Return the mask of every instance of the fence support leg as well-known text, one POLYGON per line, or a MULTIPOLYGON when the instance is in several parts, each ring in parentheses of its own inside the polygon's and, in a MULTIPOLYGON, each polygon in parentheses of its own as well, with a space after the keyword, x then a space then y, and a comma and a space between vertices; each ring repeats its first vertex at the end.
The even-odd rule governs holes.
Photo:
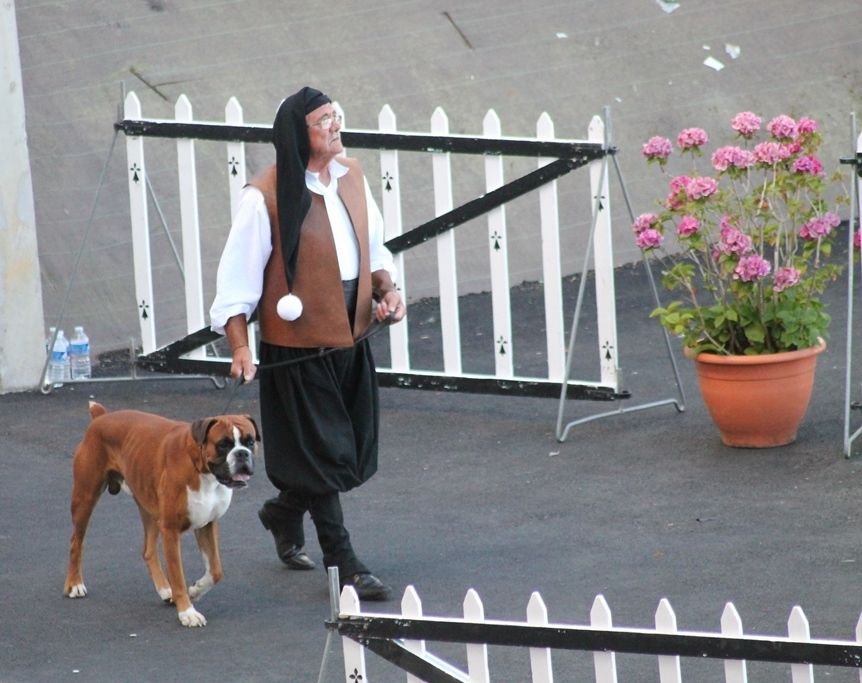
POLYGON ((862 157, 862 144, 857 138, 855 112, 850 116, 851 140, 851 147, 856 153, 847 161, 851 166, 851 201, 848 235, 848 268, 846 346, 845 377, 844 422, 844 435, 843 446, 845 458, 851 457, 852 445, 855 439, 859 437, 862 432, 862 428, 857 429, 851 436, 850 431, 850 420, 851 410, 859 406, 851 403, 853 330, 854 286, 854 232, 856 228, 860 178, 862 180, 862 157))
MULTIPOLYGON (((573 359, 577 328, 579 321, 584 290, 592 247, 601 197, 597 196, 595 200, 593 216, 581 277, 567 353, 565 374, 563 378, 556 427, 556 437, 559 442, 564 442, 573 426, 604 417, 666 405, 674 405, 678 412, 683 412, 685 408, 685 395, 668 333, 662 327, 668 355, 678 389, 678 398, 669 398, 628 407, 589 416, 572 421, 563 426, 562 423, 573 359)), ((616 173, 625 201, 631 221, 634 222, 634 215, 620 167, 614 155, 608 152, 603 158, 602 174, 606 173, 608 155, 613 158, 616 173)), ((643 258, 649 284, 657 307, 660 302, 652 272, 648 260, 643 258)), ((605 150, 611 150, 611 131, 609 111, 606 107, 605 150)))

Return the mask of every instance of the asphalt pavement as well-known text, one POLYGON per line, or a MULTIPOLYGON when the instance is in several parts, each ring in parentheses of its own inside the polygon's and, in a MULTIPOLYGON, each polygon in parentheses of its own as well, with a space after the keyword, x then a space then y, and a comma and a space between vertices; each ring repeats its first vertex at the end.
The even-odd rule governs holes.
MULTIPOLYGON (((841 281, 828 295, 834 320, 828 349, 819 359, 813 401, 794 444, 764 451, 723 447, 700 400, 692 367, 675 348, 687 401, 682 414, 668 406, 621 414, 577 425, 563 444, 555 439, 557 400, 382 389, 380 472, 367 484, 343 497, 353 543, 368 566, 396 589, 396 600, 368 606, 371 611, 396 612, 404 588, 414 585, 428 615, 458 616, 467 589, 474 588, 482 598, 487 618, 523 620, 530 593, 540 591, 552 622, 586 624, 595 595, 605 595, 618 626, 651 627, 659 600, 669 599, 682 630, 717 631, 724 604, 734 602, 747 633, 782 635, 794 604, 803 607, 815 638, 853 639, 862 606, 860 532, 859 460, 842 455, 847 286, 841 281)), ((222 411, 228 394, 206 379, 150 379, 67 385, 46 396, 36 392, 0 396, 0 422, 7 451, 0 492, 0 682, 57 681, 311 681, 344 679, 340 645, 324 628, 330 606, 325 572, 289 572, 276 558, 271 537, 258 523, 256 510, 273 491, 260 465, 248 488, 238 491, 222 522, 221 551, 226 577, 197 605, 210 622, 204 629, 184 629, 156 596, 140 556, 142 536, 137 510, 127 495, 102 497, 88 531, 84 567, 88 597, 72 601, 61 594, 68 554, 71 455, 88 422, 87 404, 91 396, 111 409, 138 408, 189 421, 222 411)), ((628 266, 616 272, 620 355, 630 406, 675 395, 676 387, 657 324, 648 318, 651 303, 642 270, 628 266)), ((535 286, 523 286, 513 298, 527 304, 514 332, 524 353, 518 367, 530 369, 543 354, 530 348, 529 333, 542 327, 535 286)), ((434 365, 435 301, 421 301, 410 307, 411 323, 427 337, 412 349, 416 363, 434 365)), ((529 657, 523 649, 494 647, 489 654, 495 681, 529 681, 529 657)), ((487 339, 488 296, 464 298, 464 339, 487 339)), ((591 680, 591 657, 584 653, 554 653, 558 681, 591 680)), ((619 657, 620 681, 657 681, 655 658, 630 655, 619 657)), ((684 681, 723 681, 722 662, 683 661, 684 681)), ((228 411, 260 414, 255 387, 240 387, 228 411)), ((392 666, 368 654, 369 681, 405 681, 392 666)), ((204 570, 191 535, 184 538, 185 567, 191 581, 204 570)), ((788 680, 788 667, 752 665, 752 681, 788 680)), ((609 409, 609 405, 570 401, 565 406, 566 420, 609 409)), ((429 649, 463 666, 465 654, 458 646, 429 644, 429 649)), ((591 322, 584 323, 582 364, 587 373, 596 352, 590 345, 591 322)), ((827 681, 858 681, 856 671, 826 669, 827 681)), ((308 553, 319 562, 320 551, 308 522, 308 553)), ((567 280, 569 308, 575 283, 567 280)))

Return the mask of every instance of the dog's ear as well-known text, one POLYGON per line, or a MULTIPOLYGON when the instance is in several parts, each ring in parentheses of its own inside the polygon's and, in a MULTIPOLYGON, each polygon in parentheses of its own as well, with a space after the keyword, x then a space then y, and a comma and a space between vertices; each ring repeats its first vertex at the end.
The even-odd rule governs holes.
POLYGON ((201 446, 205 445, 208 433, 211 428, 217 421, 217 419, 213 417, 199 419, 191 424, 191 433, 194 440, 201 446))
POLYGON ((259 428, 255 420, 249 415, 243 416, 250 421, 253 426, 255 430, 255 438, 256 442, 261 442, 261 433, 259 428))

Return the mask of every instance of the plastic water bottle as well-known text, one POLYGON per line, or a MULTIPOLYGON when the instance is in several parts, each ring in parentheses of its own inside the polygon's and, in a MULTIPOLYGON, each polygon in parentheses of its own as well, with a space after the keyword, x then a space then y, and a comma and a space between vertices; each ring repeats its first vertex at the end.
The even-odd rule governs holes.
POLYGON ((88 379, 91 377, 91 370, 90 347, 89 340, 82 326, 76 326, 74 329, 75 333, 69 344, 69 354, 71 374, 71 380, 88 379))
POLYGON ((63 329, 58 332, 52 348, 49 364, 49 378, 53 383, 54 387, 62 387, 64 381, 69 377, 67 368, 69 368, 68 347, 68 342, 65 337, 63 329))

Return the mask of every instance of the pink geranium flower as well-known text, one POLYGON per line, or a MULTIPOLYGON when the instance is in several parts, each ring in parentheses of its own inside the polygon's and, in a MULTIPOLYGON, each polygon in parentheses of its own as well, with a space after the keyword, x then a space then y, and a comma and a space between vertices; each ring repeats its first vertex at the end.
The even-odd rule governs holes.
POLYGON ((663 242, 663 235, 658 231, 652 228, 648 228, 637 235, 636 242, 638 247, 643 250, 649 250, 657 247, 663 242))
POLYGON ((792 169, 795 173, 809 174, 817 176, 822 175, 823 171, 822 163, 814 156, 806 156, 796 159, 793 164, 792 169))
POLYGON ((687 188, 692 179, 687 176, 675 176, 669 183, 669 192, 666 201, 666 206, 670 209, 674 209, 678 208, 687 201, 687 188))
POLYGON ((772 119, 767 125, 767 129, 776 140, 792 140, 797 136, 798 130, 797 124, 794 119, 786 115, 779 115, 772 119))
POLYGON ((789 158, 792 154, 788 147, 777 142, 762 142, 755 146, 753 153, 757 162, 766 165, 772 166, 789 158))
POLYGON ((727 146, 718 149, 714 152, 711 158, 711 162, 714 169, 720 172, 726 171, 728 167, 732 166, 732 163, 737 147, 727 146))
POLYGON ((677 138, 677 144, 683 151, 697 149, 708 142, 708 135, 702 128, 688 128, 681 131, 677 138))
POLYGON ((733 160, 733 166, 738 169, 746 169, 755 165, 756 159, 752 151, 743 149, 738 149, 738 153, 733 160))
POLYGON ((786 266, 778 269, 774 276, 774 283, 773 288, 775 292, 780 292, 785 290, 798 284, 801 276, 800 271, 791 266, 786 266))
POLYGON ((809 135, 814 133, 817 131, 818 127, 816 120, 806 117, 801 117, 797 123, 797 130, 799 135, 809 135))
POLYGON ((761 118, 749 111, 743 111, 734 116, 731 122, 731 128, 745 138, 751 138, 756 132, 760 130, 761 122, 761 118))
POLYGON ((755 158, 752 152, 735 146, 726 146, 718 149, 714 152, 711 158, 711 162, 714 168, 720 172, 725 172, 728 168, 743 169, 748 168, 755 163, 755 158))
POLYGON ((690 215, 686 215, 681 218, 677 228, 677 233, 682 237, 689 237, 697 233, 701 226, 700 221, 695 217, 690 215))
POLYGON ((704 176, 700 177, 691 178, 686 190, 690 199, 699 199, 709 197, 717 191, 718 187, 718 183, 714 178, 704 176))
POLYGON ((768 275, 771 269, 769 262, 758 254, 754 254, 742 257, 734 270, 734 278, 739 279, 745 282, 750 282, 758 280, 768 275))
POLYGON ((642 152, 648 161, 657 161, 661 163, 665 162, 672 152, 672 148, 671 141, 666 138, 658 136, 653 136, 642 146, 642 152))
POLYGON ((862 248, 862 228, 861 228, 854 232, 853 243, 855 248, 858 249, 862 248))
POLYGON ((658 215, 651 213, 646 213, 638 216, 633 223, 633 228, 636 234, 639 234, 650 228, 654 228, 659 221, 658 215))
POLYGON ((752 247, 752 241, 750 237, 737 228, 727 224, 720 229, 720 233, 717 248, 720 253, 728 255, 732 254, 743 255, 751 251, 752 247))
POLYGON ((800 157, 795 161, 793 163, 793 173, 807 173, 810 175, 823 175, 823 164, 820 163, 820 159, 814 156, 809 156, 805 157, 800 157))
POLYGON ((832 230, 840 224, 840 218, 836 213, 828 212, 820 216, 815 217, 806 222, 800 230, 800 237, 809 240, 818 240, 831 234, 832 230))

